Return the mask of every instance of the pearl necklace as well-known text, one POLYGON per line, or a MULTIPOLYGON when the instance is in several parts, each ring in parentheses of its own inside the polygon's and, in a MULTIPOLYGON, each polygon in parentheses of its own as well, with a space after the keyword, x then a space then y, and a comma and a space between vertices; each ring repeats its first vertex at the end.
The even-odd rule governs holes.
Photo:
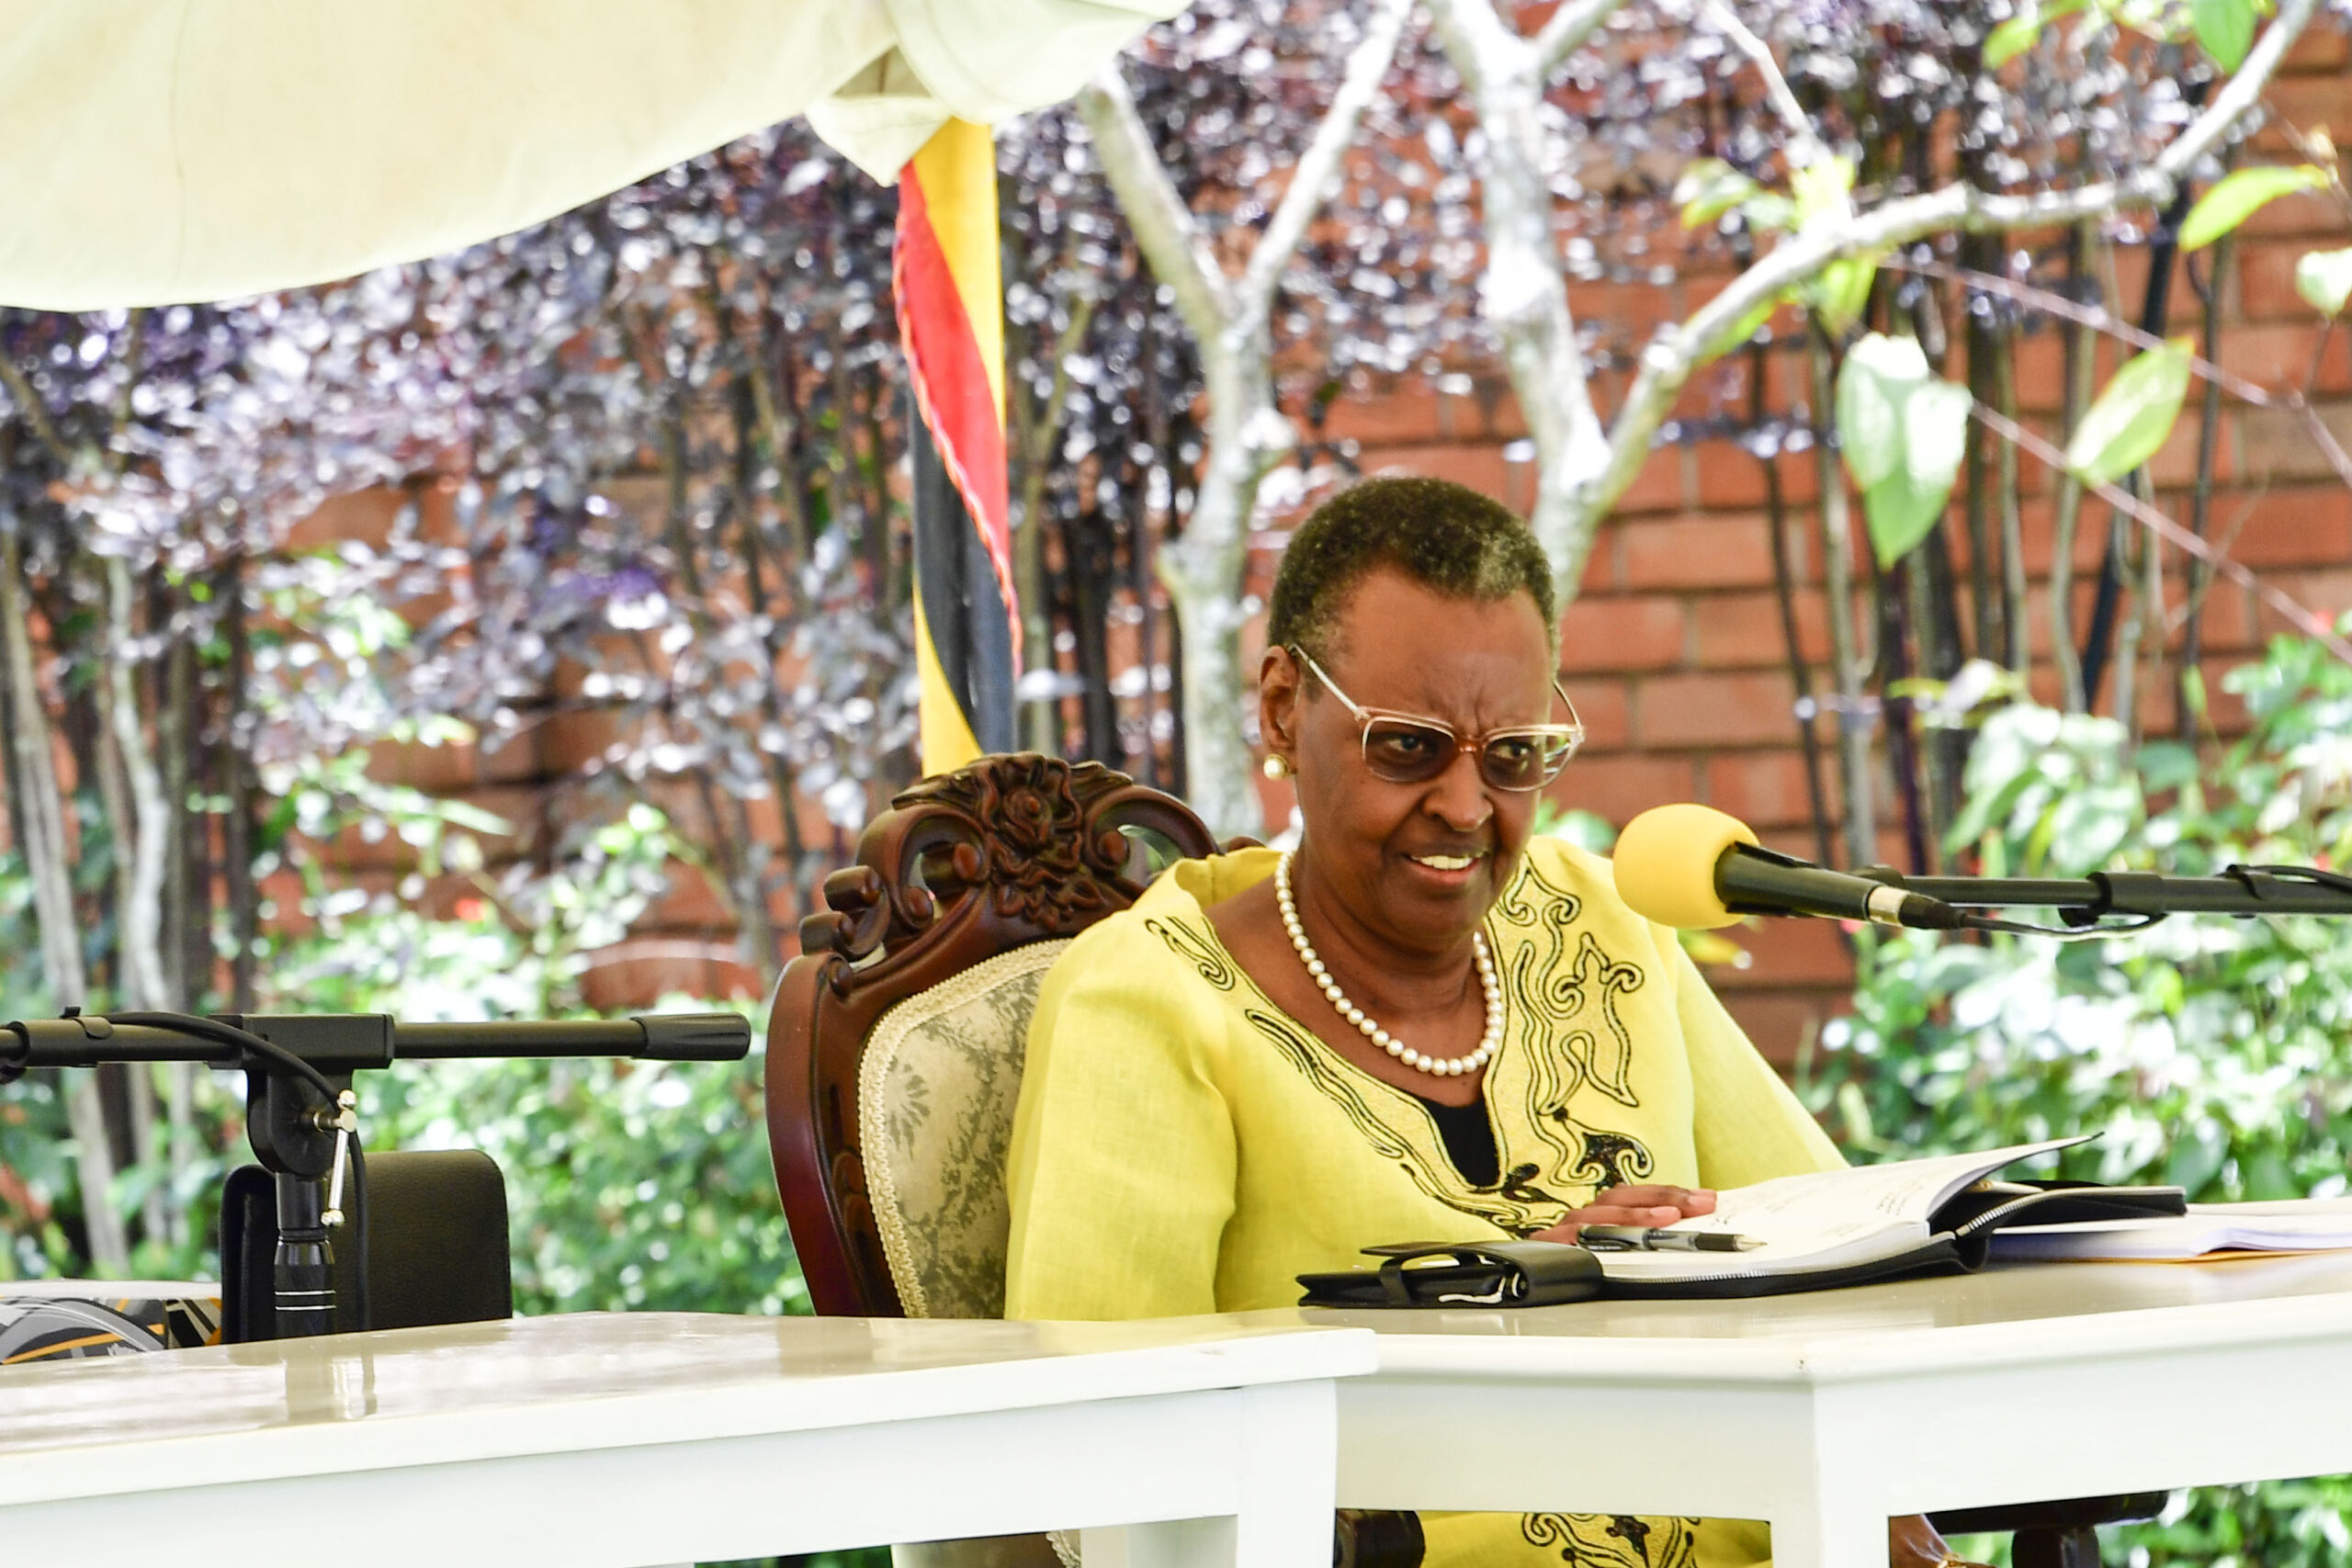
POLYGON ((1408 1047, 1348 998, 1306 937, 1297 911, 1291 885, 1293 852, 1285 852, 1277 863, 1275 881, 1280 913, 1291 942, 1309 975, 1341 1016, 1392 1057, 1416 1070, 1442 1077, 1477 1072, 1487 1065, 1499 1045, 1505 1021, 1501 987, 1482 931, 1473 932, 1475 961, 1485 1000, 1485 1027, 1477 1047, 1468 1055, 1451 1059, 1437 1059, 1408 1047))

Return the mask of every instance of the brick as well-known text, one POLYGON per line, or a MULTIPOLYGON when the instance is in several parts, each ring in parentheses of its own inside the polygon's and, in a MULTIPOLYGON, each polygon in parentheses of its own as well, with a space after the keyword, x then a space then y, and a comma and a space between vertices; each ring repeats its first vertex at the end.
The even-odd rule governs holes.
POLYGON ((1561 670, 1572 673, 1661 670, 1678 667, 1686 661, 1687 620, 1679 599, 1647 594, 1638 597, 1579 598, 1563 614, 1561 627, 1561 670))
POLYGON ((1624 524, 1623 529, 1624 586, 1633 590, 1768 586, 1773 579, 1767 521, 1756 516, 1695 518, 1682 517, 1624 524))
MULTIPOLYGON (((2336 479, 2330 458, 2317 442, 2299 411, 2282 407, 2246 409, 2237 416, 2242 452, 2242 473, 2250 484, 2279 483, 2301 479, 2336 479)), ((2338 400, 2313 405, 2339 445, 2352 451, 2352 401, 2338 400)))
POLYGON ((1430 381, 1417 376, 1382 384, 1368 394, 1344 394, 1333 401, 1326 416, 1322 434, 1326 440, 1357 440, 1370 452, 1394 445, 1438 443, 1453 435, 1441 396, 1430 381))
POLYGON ((1765 506, 1768 498, 1763 462, 1731 440, 1699 443, 1690 449, 1697 503, 1702 509, 1754 509, 1765 506))
MULTIPOLYGON (((2267 581, 2298 606, 2325 622, 2333 623, 2352 608, 2352 567, 2324 570, 2310 570, 2266 574, 2267 581)), ((2309 629, 2290 620, 2276 605, 2266 601, 2259 607, 2257 623, 2265 637, 2289 631, 2309 636, 2309 629)))
MULTIPOLYGON (((2202 434, 2201 383, 2193 385, 2188 400, 2165 442, 2150 464, 2151 476, 2158 488, 2191 488, 2197 480, 2202 434)), ((2236 478, 2238 444, 2234 439, 2234 419, 2226 399, 2216 425, 2211 472, 2216 484, 2228 484, 2236 478)))
POLYGON ((401 491, 388 487, 377 487, 331 497, 289 530, 286 548, 295 552, 319 550, 347 540, 379 548, 389 541, 394 522, 406 500, 401 491))
MULTIPOLYGON (((2057 507, 2054 500, 2028 500, 2019 507, 2020 541, 2029 576, 2045 580, 2055 558, 2055 536, 2057 507)), ((2077 511, 2072 562, 2077 574, 2097 570, 2105 546, 2107 508, 2097 497, 2086 497, 2077 511)))
MULTIPOLYGON (((1801 827, 1810 832, 1814 819, 1802 751, 1794 749, 1726 752, 1707 759, 1704 765, 1705 802, 1759 829, 1801 827)), ((1827 818, 1833 821, 1838 818, 1837 760, 1826 744, 1820 761, 1827 818)), ((1801 852, 1810 856, 1815 851, 1810 846, 1801 852)))
POLYGON ((1680 511, 1685 500, 1684 455, 1680 448, 1669 446, 1655 448, 1634 481, 1611 508, 1612 514, 1621 517, 1633 513, 1680 511))
POLYGON ((2200 645, 2209 653, 2254 651, 2259 645, 2258 608, 2253 595, 2239 584, 2218 579, 2210 584, 2201 601, 2199 619, 2200 645))
MULTIPOLYGON (((2146 296, 2151 254, 2145 247, 2116 247, 2114 252, 2115 294, 2126 317, 2136 325, 2142 321, 2146 296)), ((2166 319, 2168 329, 2176 332, 2195 326, 2201 319, 2203 307, 2194 289, 2190 288, 2177 257, 2171 285, 2166 296, 2166 319)))
POLYGON ((2326 25, 2306 28, 2288 51, 2281 64, 2281 76, 2291 77, 2310 73, 2330 73, 2340 74, 2352 61, 2352 39, 2336 26, 2326 25))
MULTIPOLYGON (((2339 488, 2301 488, 2273 491, 2262 497, 2226 543, 2226 555, 2250 567, 2258 569, 2334 565, 2352 561, 2352 492, 2339 488)), ((2238 506, 2216 505, 2212 525, 2225 534, 2236 520, 2238 506)))
MULTIPOLYGON (((2352 130, 2352 95, 2347 95, 2341 76, 2298 74, 2273 79, 2263 95, 2275 121, 2255 136, 2255 145, 2282 157, 2293 156, 2275 122, 2283 121, 2307 133, 2324 129, 2340 144, 2352 130)), ((2324 203, 2286 197, 2270 205, 2269 211, 2290 206, 2290 202, 2317 213, 2326 210, 2324 203)))
MULTIPOLYGON (((1691 618, 1696 635, 1694 662, 1703 669, 1779 668, 1787 659, 1785 637, 1778 595, 1770 592, 1709 594, 1691 601, 1691 618)), ((1799 589, 1794 599, 1800 652, 1817 666, 1825 665, 1830 657, 1826 601, 1819 592, 1799 589)))
POLYGON ((1427 444, 1389 447, 1367 457, 1366 471, 1374 475, 1403 474, 1447 479, 1466 485, 1524 513, 1525 505, 1511 499, 1521 491, 1532 492, 1532 479, 1521 479, 1511 473, 1513 467, 1530 467, 1506 463, 1499 446, 1460 444, 1427 444))
POLYGON ((1506 376, 1500 373, 1472 374, 1472 390, 1466 394, 1447 394, 1443 400, 1451 432, 1484 439, 1508 442, 1526 436, 1527 428, 1523 414, 1506 376))
POLYGON ((1577 766, 1582 766, 1582 760, 1597 753, 1622 750, 1630 743, 1632 735, 1630 694, 1625 681, 1571 676, 1562 678, 1562 687, 1568 694, 1588 735, 1577 766))
MULTIPOLYGON (((2239 312, 2244 319, 2257 321, 2278 320, 2308 329, 2316 328, 2317 315, 2296 289, 2294 278, 2298 260, 2314 246, 2306 243, 2268 242, 2256 239, 2233 245, 2232 268, 2236 279, 2239 312)), ((2224 326, 2224 333, 2243 329, 2238 322, 2224 326)))
POLYGON ((1652 806, 1690 799, 1694 793, 1694 768, 1689 760, 1634 753, 1577 757, 1546 794, 1561 807, 1589 810, 1619 826, 1652 806))
POLYGON ((1852 955, 1838 922, 1800 919, 1765 919, 1749 927, 1736 928, 1724 932, 1748 952, 1749 964, 1718 983, 1741 988, 1789 990, 1800 988, 1850 989, 1853 975, 1852 955))
POLYGON ((702 868, 673 862, 666 868, 667 886, 652 902, 639 923, 641 929, 695 929, 707 931, 730 930, 734 924, 734 910, 702 868))
POLYGON ((2024 412, 2055 414, 2064 407, 2065 355, 2064 333, 2053 328, 2024 334, 2015 343, 2013 362, 2016 390, 2019 409, 2024 412))
POLYGON ((1787 742, 1795 732, 1792 695, 1786 676, 1777 672, 1672 674, 1647 678, 1637 687, 1636 734, 1643 746, 1670 748, 1787 742))
MULTIPOLYGON (((2235 322, 2222 332, 2218 351, 2222 368, 2265 386, 2281 389, 2304 387, 2313 367, 2312 351, 2318 336, 2313 326, 2303 321, 2235 322)), ((2336 341, 2318 367, 2318 378, 2312 389, 2320 394, 2343 393, 2352 382, 2342 342, 2336 341)))

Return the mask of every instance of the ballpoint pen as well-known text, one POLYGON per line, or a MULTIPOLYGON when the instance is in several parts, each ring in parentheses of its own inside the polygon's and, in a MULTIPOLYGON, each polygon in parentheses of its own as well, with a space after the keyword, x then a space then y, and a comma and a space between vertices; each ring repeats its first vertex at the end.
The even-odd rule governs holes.
POLYGON ((1578 1243, 1593 1250, 1658 1250, 1745 1252, 1763 1246, 1759 1240, 1725 1233, 1710 1233, 1633 1226, 1585 1225, 1578 1230, 1578 1243))

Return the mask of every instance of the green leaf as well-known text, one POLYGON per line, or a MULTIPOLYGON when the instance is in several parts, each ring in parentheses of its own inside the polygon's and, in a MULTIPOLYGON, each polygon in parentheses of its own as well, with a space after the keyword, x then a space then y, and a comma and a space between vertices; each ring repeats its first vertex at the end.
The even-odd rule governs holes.
POLYGON ((2295 280, 2299 295, 2324 316, 2333 317, 2342 312, 2348 299, 2352 299, 2352 248, 2332 252, 2316 252, 2304 254, 2296 265, 2295 280))
POLYGON ((2225 71, 2234 71, 2242 64, 2255 36, 2256 15, 2253 0, 2191 0, 2192 24, 2196 38, 2211 59, 2225 71))
POLYGON ((1687 166, 1674 187, 1672 198, 1680 210, 1681 226, 1687 230, 1710 222, 1755 197, 1761 189, 1753 179, 1719 159, 1698 159, 1687 166))
POLYGON ((1808 289, 1808 299, 1814 309, 1820 312, 1833 334, 1841 333, 1860 320, 1867 306, 1875 274, 1878 257, 1875 254, 1831 262, 1823 267, 1808 289))
POLYGON ((1760 191, 1742 204, 1741 211, 1751 227, 1761 231, 1781 231, 1792 229, 1797 223, 1796 206, 1792 198, 1776 191, 1760 191))
POLYGON ((1965 447, 1966 433, 1974 400, 1965 387, 1933 378, 1913 390, 1904 409, 1904 465, 1911 483, 1924 491, 1932 490, 1948 494, 1955 480, 1965 447))
POLYGON ((1981 53, 1985 70, 1996 70, 2032 47, 2043 26, 2083 8, 2084 0, 2062 0, 2045 8, 2029 2, 2015 15, 1992 29, 1987 35, 1981 53))
POLYGON ((1873 333, 1862 338, 1847 355, 1837 390, 1837 426, 1846 466, 1863 493, 1867 522, 1875 554, 1883 565, 1890 565, 1917 547, 1940 518, 1960 466, 1972 398, 1964 389, 1933 378, 1917 340, 1873 333))
POLYGON ((1858 486, 1866 491, 1884 481, 1903 463, 1903 405, 1911 389, 1929 377, 1925 358, 1916 340, 1870 333, 1857 343, 1847 355, 1836 389, 1836 423, 1845 465, 1858 486))
POLYGON ((2066 453, 2067 465, 2088 484, 2110 482, 2142 466, 2163 446, 2180 411, 2190 378, 2191 344, 2183 336, 2139 355, 2118 372, 2089 410, 2069 443, 2066 453))
POLYGON ((1792 172, 1791 181, 1796 205, 1795 219, 1800 229, 1822 217, 1841 220, 1851 213, 1850 194, 1856 175, 1853 161, 1839 155, 1823 158, 1792 172))
POLYGON ((2326 171, 2314 164, 2258 166, 2235 170, 2214 184, 2196 203, 2181 228, 2178 243, 2183 251, 2198 250, 2234 230, 2256 210, 2275 198, 2298 192, 2325 188, 2330 179, 2326 171))

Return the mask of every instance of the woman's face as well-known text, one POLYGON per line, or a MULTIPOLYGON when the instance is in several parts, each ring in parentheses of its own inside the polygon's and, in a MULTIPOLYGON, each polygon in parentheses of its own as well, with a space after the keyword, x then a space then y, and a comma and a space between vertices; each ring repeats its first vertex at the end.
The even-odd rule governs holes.
MULTIPOLYGON (((1539 792, 1499 790, 1482 779, 1474 756, 1462 752, 1434 781, 1403 785, 1375 777, 1363 761, 1360 721, 1309 672, 1279 650, 1269 650, 1261 684, 1263 731, 1293 762, 1304 829, 1302 856, 1308 871, 1373 937, 1408 952, 1438 954, 1453 950, 1476 927, 1513 874, 1532 818, 1539 792)), ((1439 595, 1393 569, 1379 569, 1359 582, 1346 598, 1329 652, 1310 649, 1336 684, 1358 705, 1443 720, 1462 738, 1555 720, 1549 638, 1533 598, 1523 592, 1488 603, 1439 595)))

